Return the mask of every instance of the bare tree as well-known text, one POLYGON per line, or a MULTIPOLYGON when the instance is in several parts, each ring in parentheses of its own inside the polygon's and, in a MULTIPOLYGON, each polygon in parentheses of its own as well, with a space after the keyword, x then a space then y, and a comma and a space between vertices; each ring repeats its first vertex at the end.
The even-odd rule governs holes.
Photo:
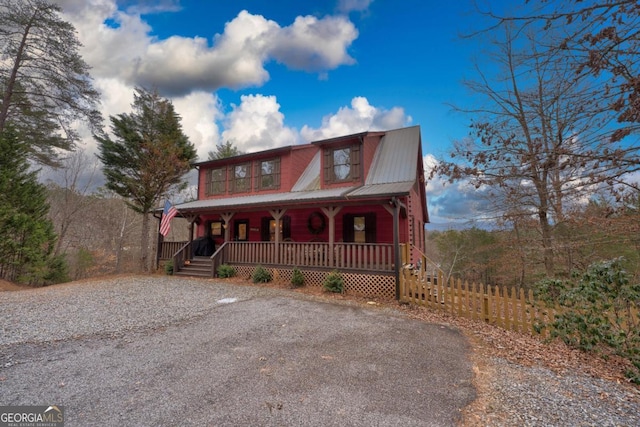
POLYGON ((599 99, 594 99, 591 84, 575 75, 571 55, 547 54, 541 50, 540 38, 546 41, 554 37, 552 33, 524 33, 507 25, 498 29, 505 33, 494 42, 495 52, 489 52, 494 65, 499 65, 500 72, 492 79, 478 67, 479 80, 466 82, 467 87, 482 100, 482 104, 474 108, 458 108, 474 117, 472 124, 473 137, 455 143, 450 156, 456 160, 443 160, 433 172, 447 176, 451 179, 469 179, 477 187, 488 186, 505 212, 537 217, 539 229, 546 275, 555 275, 554 257, 553 226, 564 221, 566 207, 588 195, 595 186, 607 184, 624 176, 627 172, 625 165, 633 161, 633 151, 616 144, 607 128, 611 120, 601 107, 599 99))
POLYGON ((48 183, 49 193, 48 202, 50 206, 49 214, 54 224, 58 237, 55 249, 55 255, 59 255, 71 244, 67 240, 68 233, 83 211, 85 211, 96 202, 96 198, 90 196, 92 191, 98 166, 97 162, 91 162, 89 157, 82 150, 78 150, 62 161, 62 168, 52 168, 48 183))
POLYGON ((558 52, 569 53, 572 57, 571 64, 576 74, 583 77, 589 75, 605 82, 605 90, 599 94, 608 101, 608 107, 618 113, 618 122, 628 124, 613 135, 613 139, 619 139, 638 129, 640 121, 640 4, 635 0, 596 0, 587 2, 580 0, 526 0, 529 10, 514 16, 499 16, 489 13, 497 21, 497 25, 517 26, 522 29, 535 29, 552 30, 560 36, 543 43, 545 50, 552 55, 558 52))

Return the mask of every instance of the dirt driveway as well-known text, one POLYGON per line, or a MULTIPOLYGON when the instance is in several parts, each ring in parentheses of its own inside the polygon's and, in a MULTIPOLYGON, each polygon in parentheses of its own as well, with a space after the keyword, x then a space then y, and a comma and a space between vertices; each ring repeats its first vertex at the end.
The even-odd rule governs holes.
MULTIPOLYGON (((460 420, 460 411, 475 398, 468 344, 457 330, 412 320, 391 311, 375 307, 329 303, 265 290, 252 294, 249 288, 204 282, 189 285, 200 293, 191 303, 174 306, 170 296, 189 288, 177 281, 160 287, 155 283, 134 283, 144 290, 122 296, 122 304, 95 302, 78 302, 83 298, 99 298, 99 290, 81 292, 65 316, 53 290, 44 299, 55 305, 57 314, 50 319, 34 319, 48 314, 47 309, 38 314, 27 306, 15 308, 1 327, 20 338, 0 346, 0 405, 65 405, 65 426, 186 426, 453 426, 460 420), (115 323, 105 332, 76 335, 53 341, 32 338, 37 332, 15 331, 21 322, 41 323, 53 328, 81 328, 76 322, 115 323), (169 322, 144 326, 153 309, 155 320, 162 310, 191 310, 190 305, 199 305, 192 316, 187 312, 169 322), (137 326, 118 327, 116 319, 124 315, 137 326)), ((18 303, 18 296, 8 301, 0 300, 0 309, 18 303)), ((116 297, 118 287, 104 283, 116 297)), ((74 294, 64 289, 67 301, 74 294)))

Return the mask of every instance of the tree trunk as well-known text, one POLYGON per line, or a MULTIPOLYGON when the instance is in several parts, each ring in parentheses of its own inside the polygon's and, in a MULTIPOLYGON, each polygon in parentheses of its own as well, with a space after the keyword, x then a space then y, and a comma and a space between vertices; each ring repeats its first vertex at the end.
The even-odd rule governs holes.
POLYGON ((149 232, 150 222, 149 220, 150 214, 145 212, 142 216, 142 225, 140 247, 141 252, 140 255, 140 262, 143 273, 149 271, 148 259, 149 251, 149 232))
POLYGON ((20 44, 17 51, 15 61, 11 71, 9 79, 5 83, 5 90, 2 96, 2 103, 0 106, 0 132, 4 131, 8 119, 8 115, 11 104, 13 94, 13 90, 16 84, 18 72, 21 66, 22 60, 24 56, 24 51, 29 33, 33 24, 34 14, 31 18, 24 30, 20 44))
POLYGON ((543 250, 544 263, 545 267, 545 272, 547 277, 554 277, 555 272, 554 265, 553 251, 552 240, 552 232, 551 227, 549 223, 547 212, 546 210, 541 209, 538 214, 539 218, 539 222, 541 227, 543 250))

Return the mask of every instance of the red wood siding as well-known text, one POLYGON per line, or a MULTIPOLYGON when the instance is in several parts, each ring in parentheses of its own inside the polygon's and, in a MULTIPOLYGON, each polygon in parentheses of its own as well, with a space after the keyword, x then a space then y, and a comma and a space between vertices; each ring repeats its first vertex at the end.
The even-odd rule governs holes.
POLYGON ((376 135, 365 137, 362 150, 363 154, 363 181, 365 183, 370 170, 375 153, 377 149, 382 136, 376 135))
MULTIPOLYGON (((290 209, 284 214, 290 216, 291 238, 297 242, 308 242, 314 240, 329 242, 329 221, 319 208, 307 208, 305 209, 290 209), (313 234, 308 227, 309 216, 315 212, 322 214, 325 220, 324 230, 318 234, 313 234)), ((365 205, 361 206, 345 207, 336 214, 335 233, 335 242, 342 242, 343 230, 343 224, 342 219, 344 214, 357 214, 374 213, 376 217, 376 243, 393 243, 393 216, 381 205, 365 205)), ((268 210, 260 211, 235 214, 229 225, 231 232, 229 237, 233 240, 233 225, 236 220, 249 220, 249 241, 261 241, 261 226, 262 218, 270 215, 268 210)), ((219 215, 201 215, 202 220, 197 229, 196 237, 204 235, 206 224, 210 221, 222 220, 219 215)), ((408 218, 400 217, 400 243, 406 242, 408 234, 408 218)), ((218 246, 223 242, 223 237, 214 237, 218 246)))
POLYGON ((296 146, 291 150, 291 155, 286 158, 286 166, 283 166, 283 178, 285 170, 288 174, 288 178, 287 183, 283 182, 283 186, 288 192, 298 180, 309 164, 318 150, 318 148, 312 145, 296 146))

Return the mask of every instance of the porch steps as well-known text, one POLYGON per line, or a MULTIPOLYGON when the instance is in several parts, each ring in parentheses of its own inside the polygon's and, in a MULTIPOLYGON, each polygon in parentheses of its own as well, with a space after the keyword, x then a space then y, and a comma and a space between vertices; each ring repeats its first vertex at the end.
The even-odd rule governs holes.
POLYGON ((212 278, 212 260, 208 257, 195 257, 190 260, 189 264, 187 264, 178 271, 173 274, 180 276, 201 277, 212 278))

